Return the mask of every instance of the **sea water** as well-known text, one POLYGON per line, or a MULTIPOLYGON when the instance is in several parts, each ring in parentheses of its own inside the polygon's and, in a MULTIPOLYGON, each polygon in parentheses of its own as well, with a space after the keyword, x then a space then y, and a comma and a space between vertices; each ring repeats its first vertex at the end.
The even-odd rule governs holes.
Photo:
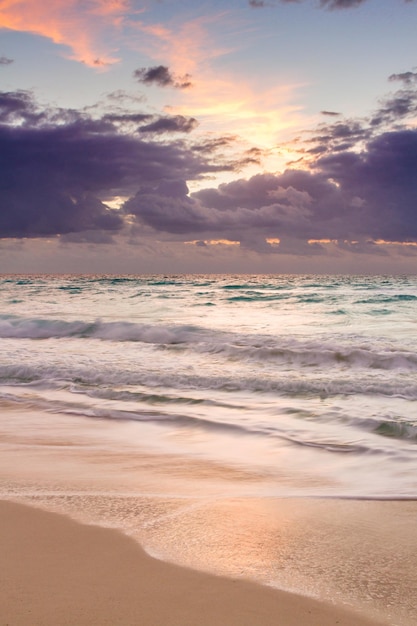
POLYGON ((153 425, 141 443, 183 455, 200 456, 274 477, 274 495, 321 495, 367 497, 415 497, 417 493, 417 279, 381 277, 249 276, 157 276, 143 277, 84 276, 8 277, 0 281, 1 395, 10 402, 20 402, 30 394, 31 407, 49 411, 52 430, 55 414, 73 412, 88 419, 133 420, 140 426, 153 425))
MULTIPOLYGON (((412 500, 417 497, 417 277, 184 275, 166 276, 0 276, 0 423, 2 455, 18 453, 18 462, 3 461, 3 494, 66 499, 67 508, 102 508, 105 493, 121 526, 138 525, 155 554, 170 545, 172 558, 177 559, 176 546, 189 553, 188 564, 199 560, 210 570, 209 555, 189 537, 210 537, 210 516, 233 520, 242 525, 242 501, 298 498, 412 500), (132 520, 131 498, 152 500, 152 514, 142 500, 132 520), (187 518, 193 530, 183 536, 187 518), (212 503, 202 516, 201 508, 208 500, 212 503)), ((253 528, 265 522, 265 510, 252 507, 245 512, 245 523, 254 518, 253 528)), ((272 565, 266 580, 280 580, 272 565)), ((229 541, 229 552, 243 550, 229 541)), ((248 566, 235 559, 235 568, 248 566)))

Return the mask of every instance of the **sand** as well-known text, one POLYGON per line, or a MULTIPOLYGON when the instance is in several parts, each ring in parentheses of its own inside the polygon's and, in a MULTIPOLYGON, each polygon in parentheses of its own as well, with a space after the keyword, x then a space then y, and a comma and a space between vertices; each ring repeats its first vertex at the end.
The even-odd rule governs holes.
POLYGON ((80 524, 65 516, 2 500, 0 506, 0 626, 120 625, 167 626, 307 626, 370 626, 382 623, 362 617, 340 607, 329 605, 239 579, 228 579, 198 572, 154 559, 147 555, 134 540, 116 530, 80 524))

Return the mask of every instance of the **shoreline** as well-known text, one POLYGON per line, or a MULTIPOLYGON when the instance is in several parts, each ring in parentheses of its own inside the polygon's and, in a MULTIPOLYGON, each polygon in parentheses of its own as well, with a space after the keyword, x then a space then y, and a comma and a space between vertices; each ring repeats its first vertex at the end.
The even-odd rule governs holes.
POLYGON ((96 625, 131 626, 141 624, 145 626, 216 626, 222 624, 230 626, 346 626, 382 626, 384 622, 365 617, 346 608, 271 588, 247 580, 216 576, 155 559, 148 555, 135 540, 114 529, 82 524, 66 516, 7 500, 0 500, 0 555, 2 570, 0 574, 1 626, 27 626, 28 622, 35 626, 96 625))
MULTIPOLYGON (((50 415, 40 411, 32 412, 5 406, 6 419, 2 422, 0 466, 4 502, 0 510, 0 543, 11 509, 10 501, 29 507, 20 510, 20 532, 23 538, 30 528, 33 515, 51 521, 43 511, 60 514, 84 528, 96 528, 99 534, 108 528, 126 540, 135 554, 143 545, 150 561, 133 562, 132 568, 139 572, 167 566, 177 564, 168 587, 184 572, 193 579, 182 587, 197 590, 188 596, 181 590, 184 606, 208 583, 197 583, 202 580, 232 581, 234 589, 246 583, 257 590, 248 611, 253 617, 248 626, 281 624, 271 620, 268 613, 259 615, 258 605, 264 605, 263 593, 276 593, 272 613, 285 616, 281 626, 323 626, 337 621, 306 621, 299 615, 291 621, 294 608, 288 600, 311 607, 311 603, 325 610, 354 612, 344 624, 384 624, 392 626, 412 626, 417 618, 415 574, 417 563, 416 527, 417 501, 407 498, 376 498, 290 497, 270 495, 267 482, 241 468, 145 449, 136 442, 136 423, 103 421, 99 424, 81 417, 58 415, 51 430, 50 415)), ((211 621, 199 622, 199 613, 212 610, 210 603, 202 597, 191 622, 181 615, 177 622, 153 621, 150 615, 143 622, 125 617, 120 621, 106 622, 106 610, 91 606, 76 587, 74 594, 87 612, 102 611, 85 621, 91 623, 196 626, 206 624, 224 626, 245 624, 242 615, 233 622, 233 613, 226 618, 220 610, 211 621)), ((99 597, 107 597, 118 580, 101 582, 102 556, 96 551, 91 554, 90 578, 84 580, 87 589, 97 585, 99 597)), ((23 599, 34 592, 25 575, 25 567, 33 558, 30 550, 21 549, 20 540, 14 538, 17 558, 9 554, 9 562, 13 563, 15 581, 27 580, 23 599)), ((68 546, 61 548, 62 527, 54 540, 63 556, 54 568, 60 576, 66 562, 72 562, 73 556, 68 546)), ((125 573, 121 577, 130 588, 129 597, 115 595, 115 602, 138 608, 130 576, 125 573)), ((16 610, 12 605, 8 618, 0 622, 0 626, 25 626, 34 622, 28 618, 15 622, 16 610)), ((62 586, 68 590, 66 598, 59 589, 53 594, 70 607, 73 582, 68 577, 62 586)), ((39 618, 34 626, 61 626, 53 619, 39 618)), ((36 578, 46 565, 38 553, 36 578)), ((50 588, 55 576, 47 573, 43 584, 50 588)), ((72 616, 71 626, 83 624, 78 616, 72 616)), ((156 591, 149 587, 147 594, 156 598, 156 591)), ((14 597, 11 583, 7 602, 14 597)), ((229 596, 222 586, 217 593, 229 596)), ((7 564, 3 576, 11 571, 7 564)))

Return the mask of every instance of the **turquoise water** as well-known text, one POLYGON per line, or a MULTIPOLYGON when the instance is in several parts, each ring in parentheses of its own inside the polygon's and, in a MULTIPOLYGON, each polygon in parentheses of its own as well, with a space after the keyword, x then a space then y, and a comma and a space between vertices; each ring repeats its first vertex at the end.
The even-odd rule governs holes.
MULTIPOLYGON (((0 281, 0 403, 23 408, 29 413, 43 411, 53 433, 59 414, 89 420, 98 434, 108 422, 123 429, 126 422, 134 424, 136 438, 145 449, 213 462, 257 477, 259 494, 277 496, 315 496, 352 498, 412 498, 417 497, 417 277, 263 276, 1 276, 0 281)), ((248 493, 254 492, 253 481, 247 480, 248 493)), ((14 428, 8 416, 8 428, 14 428)))

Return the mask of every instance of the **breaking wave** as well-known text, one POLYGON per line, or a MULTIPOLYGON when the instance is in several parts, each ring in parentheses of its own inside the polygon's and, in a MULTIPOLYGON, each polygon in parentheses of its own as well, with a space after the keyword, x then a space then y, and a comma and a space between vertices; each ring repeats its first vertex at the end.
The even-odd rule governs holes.
POLYGON ((3 315, 0 319, 0 338, 41 340, 70 338, 89 339, 118 342, 139 342, 153 345, 158 348, 173 349, 181 348, 204 354, 220 355, 227 359, 242 361, 252 361, 294 365, 305 367, 317 367, 336 366, 342 368, 359 368, 389 370, 417 370, 417 354, 391 345, 369 346, 365 341, 348 346, 334 345, 328 340, 322 343, 307 341, 299 341, 280 336, 273 338, 269 335, 245 335, 214 331, 189 325, 156 325, 117 321, 113 322, 91 321, 68 321, 53 319, 34 319, 3 315))

